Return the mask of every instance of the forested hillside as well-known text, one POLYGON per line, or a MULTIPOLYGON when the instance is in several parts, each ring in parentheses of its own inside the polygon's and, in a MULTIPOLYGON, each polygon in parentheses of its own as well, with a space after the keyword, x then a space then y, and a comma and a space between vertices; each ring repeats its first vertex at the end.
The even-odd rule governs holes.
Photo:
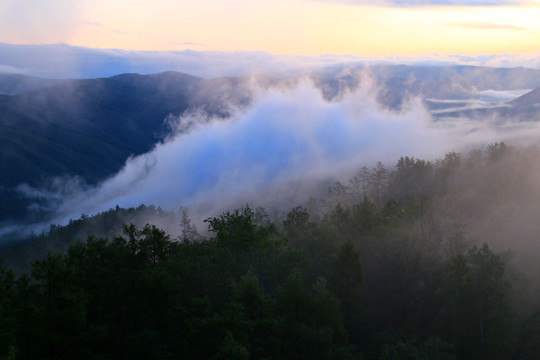
POLYGON ((402 156, 395 168, 387 169, 382 163, 361 169, 353 178, 337 183, 312 201, 272 217, 262 208, 243 207, 207 219, 208 233, 196 229, 185 209, 171 214, 146 205, 135 209, 116 209, 94 216, 72 221, 65 227, 53 226, 50 232, 4 253, 5 262, 0 272, 0 353, 4 358, 49 359, 95 358, 112 359, 307 359, 536 359, 540 346, 538 270, 539 259, 537 208, 540 198, 540 148, 515 148, 499 142, 464 155, 452 153, 434 162, 402 156), (137 214, 176 218, 179 236, 172 236, 154 225, 136 226, 137 214))
MULTIPOLYGON (((240 106, 248 101, 247 78, 228 78, 208 80, 179 73, 169 72, 152 75, 124 74, 108 78, 54 81, 24 77, 10 87, 29 89, 25 92, 0 96, 0 195, 4 200, 0 206, 0 222, 10 219, 24 219, 29 216, 27 210, 28 202, 15 187, 23 183, 35 186, 46 184, 56 177, 77 176, 85 183, 94 184, 119 171, 129 157, 147 152, 170 132, 166 120, 169 115, 177 116, 191 109, 197 108, 215 116, 227 116, 230 106, 240 106), (43 88, 31 90, 34 84, 43 88)), ((5 75, 0 80, 7 89, 12 82, 5 75)))

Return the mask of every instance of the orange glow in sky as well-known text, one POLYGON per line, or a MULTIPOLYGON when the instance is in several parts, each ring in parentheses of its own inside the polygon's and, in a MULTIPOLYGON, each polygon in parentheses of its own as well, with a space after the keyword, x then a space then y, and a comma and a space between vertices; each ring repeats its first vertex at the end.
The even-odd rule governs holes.
POLYGON ((138 50, 180 50, 188 48, 199 50, 233 50, 264 51, 276 54, 312 55, 328 53, 367 56, 432 53, 460 54, 521 53, 540 51, 540 0, 523 3, 494 0, 490 6, 475 6, 479 1, 455 1, 449 0, 427 1, 421 6, 410 6, 402 0, 396 2, 343 0, 200 0, 196 1, 178 0, 82 0, 78 1, 62 0, 40 1, 4 0, 0 5, 0 42, 18 44, 39 44, 64 42, 73 45, 98 48, 116 48, 138 50))

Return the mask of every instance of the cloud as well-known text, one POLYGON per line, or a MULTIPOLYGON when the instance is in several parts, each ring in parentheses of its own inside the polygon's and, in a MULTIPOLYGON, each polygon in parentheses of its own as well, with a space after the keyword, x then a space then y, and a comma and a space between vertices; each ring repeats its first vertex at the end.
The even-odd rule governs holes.
POLYGON ((27 72, 27 70, 15 66, 9 65, 4 65, 0 64, 0 73, 11 74, 26 74, 27 72))
POLYGON ((420 101, 414 100, 405 106, 402 113, 389 112, 380 108, 374 98, 376 87, 367 79, 362 79, 362 86, 332 102, 325 101, 317 89, 305 82, 293 89, 285 90, 259 91, 251 107, 237 113, 227 120, 219 119, 208 122, 203 115, 194 112, 177 120, 193 124, 189 132, 173 135, 146 154, 128 159, 121 171, 94 188, 83 188, 74 180, 60 179, 47 189, 34 189, 27 186, 20 186, 20 191, 30 198, 48 199, 49 210, 54 210, 53 223, 64 223, 82 213, 93 214, 116 207, 135 207, 141 204, 153 204, 170 211, 187 205, 199 218, 217 215, 222 211, 248 202, 268 206, 276 206, 288 201, 287 206, 293 206, 308 199, 316 185, 354 172, 364 165, 371 166, 378 160, 392 166, 401 155, 432 159, 441 157, 448 151, 462 151, 496 141, 506 141, 512 144, 527 144, 539 140, 540 125, 535 123, 506 123, 493 119, 471 121, 467 119, 450 119, 435 122, 420 101))
POLYGON ((509 102, 531 91, 533 89, 523 89, 499 91, 500 90, 489 90, 479 91, 471 93, 469 99, 452 99, 426 98, 424 99, 428 105, 437 105, 431 111, 432 114, 440 116, 450 113, 473 110, 485 109, 508 108, 512 107, 509 102))
POLYGON ((4 39, 9 39, 14 42, 23 42, 29 39, 36 43, 45 42, 54 42, 64 37, 65 33, 71 31, 70 24, 76 23, 81 15, 83 3, 78 1, 64 0, 52 0, 48 1, 34 0, 23 1, 13 0, 3 0, 0 4, 0 33, 2 33, 4 39), (13 29, 18 29, 14 33, 13 29))
POLYGON ((519 97, 524 95, 533 90, 534 89, 521 89, 513 90, 499 91, 490 89, 492 90, 479 91, 477 95, 491 102, 507 101, 512 100, 519 97))
POLYGON ((105 26, 101 23, 97 22, 86 21, 81 22, 82 25, 85 25, 95 27, 101 27, 105 26))
POLYGON ((524 0, 316 0, 319 1, 333 3, 339 3, 351 5, 368 6, 402 7, 408 8, 421 7, 437 7, 460 6, 458 7, 466 6, 475 7, 498 6, 534 5, 534 1, 524 0))
POLYGON ((48 78, 93 78, 113 76, 122 73, 132 73, 149 74, 167 71, 177 71, 207 78, 230 76, 244 76, 252 74, 263 74, 281 76, 296 72, 312 71, 330 66, 353 67, 365 64, 400 64, 430 66, 453 65, 466 65, 500 67, 517 67, 540 68, 540 51, 527 54, 491 54, 483 55, 439 54, 399 55, 362 57, 351 54, 328 54, 308 56, 298 56, 276 55, 264 52, 250 52, 240 51, 230 52, 187 50, 175 51, 130 51, 115 49, 93 49, 62 44, 40 45, 16 45, 0 43, 0 72, 20 73, 48 78))
POLYGON ((175 42, 170 42, 172 43, 179 44, 177 45, 190 46, 201 47, 206 46, 205 44, 201 43, 194 42, 190 41, 187 41, 179 43, 175 42))
MULTIPOLYGON (((460 103, 455 102, 457 106, 451 107, 446 107, 442 109, 436 110, 431 110, 432 114, 440 115, 457 112, 473 110, 486 109, 492 109, 510 107, 510 105, 506 104, 491 104, 486 102, 478 101, 468 101, 460 103)), ((425 99, 428 101, 435 102, 444 103, 444 101, 437 101, 425 99)), ((446 104, 452 104, 447 102, 446 104)))
POLYGON ((71 189, 58 195, 53 189, 35 190, 27 186, 20 188, 27 196, 50 197, 50 208, 57 211, 55 222, 64 222, 83 213, 92 214, 118 205, 122 207, 138 206, 142 203, 158 205, 165 209, 174 210, 184 205, 197 212, 212 215, 213 211, 219 211, 266 192, 273 191, 272 199, 283 197, 290 183, 324 180, 376 160, 391 161, 404 152, 418 156, 428 150, 432 154, 441 154, 445 149, 445 144, 437 134, 438 130, 428 124, 430 118, 425 109, 416 106, 404 115, 393 114, 379 109, 368 87, 346 95, 338 102, 327 102, 312 85, 303 84, 293 90, 275 91, 259 91, 253 106, 238 113, 226 121, 216 119, 204 125, 196 113, 177 120, 202 124, 191 128, 190 132, 173 136, 149 153, 129 159, 119 173, 95 188, 77 191, 72 180, 69 187, 55 186, 55 189, 71 189))
POLYGON ((405 55, 395 55, 375 57, 364 57, 358 58, 357 63, 369 63, 410 65, 413 66, 445 66, 460 65, 481 66, 505 68, 523 67, 527 68, 536 69, 540 68, 540 50, 528 53, 516 54, 505 53, 497 54, 480 54, 474 55, 452 54, 441 54, 435 53, 427 54, 405 55))
POLYGON ((247 75, 253 73, 264 73, 271 74, 280 71, 297 70, 336 62, 339 56, 333 56, 333 61, 326 57, 322 60, 312 57, 298 57, 276 56, 263 52, 229 52, 185 50, 179 51, 131 51, 115 49, 93 49, 71 46, 64 44, 38 45, 13 45, 0 43, 0 66, 8 68, 24 68, 27 74, 36 76, 52 78, 92 78, 112 76, 122 73, 127 73, 131 72, 145 74, 167 71, 177 71, 208 78, 214 77, 247 75))
POLYGON ((509 30, 524 31, 528 31, 529 29, 517 26, 512 25, 508 25, 496 24, 487 22, 481 23, 459 22, 455 22, 447 24, 448 26, 452 26, 470 28, 486 30, 509 30))

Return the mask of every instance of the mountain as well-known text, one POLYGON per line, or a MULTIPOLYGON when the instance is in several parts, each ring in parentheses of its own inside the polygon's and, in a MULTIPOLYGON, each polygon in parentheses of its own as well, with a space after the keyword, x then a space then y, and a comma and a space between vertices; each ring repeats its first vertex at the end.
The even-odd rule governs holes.
MULTIPOLYGON (((147 152, 169 132, 165 119, 170 115, 179 115, 192 108, 202 108, 211 115, 228 116, 229 106, 247 104, 250 95, 247 89, 248 78, 225 78, 208 80, 176 72, 168 72, 151 75, 125 74, 107 78, 62 81, 56 84, 36 90, 10 95, 0 95, 0 194, 3 199, 14 200, 8 205, 6 200, 0 207, 0 220, 24 212, 24 206, 14 187, 22 183, 38 187, 45 180, 58 176, 79 176, 86 182, 95 183, 117 172, 128 157, 147 152), (13 210, 18 204, 20 209, 13 210)), ((32 79, 24 79, 19 83, 32 83, 32 79)))
POLYGON ((37 77, 18 74, 0 74, 0 94, 11 95, 19 94, 30 91, 38 90, 46 88, 51 87, 62 82, 64 80, 49 79, 45 79, 37 77))
MULTIPOLYGON (((434 110, 435 117, 440 117, 436 111, 450 109, 461 106, 465 108, 467 104, 476 100, 493 105, 496 99, 486 99, 485 92, 503 92, 531 89, 540 87, 540 70, 523 68, 494 68, 471 66, 411 66, 401 65, 395 66, 379 65, 366 67, 367 72, 378 81, 379 87, 378 99, 380 103, 389 108, 399 110, 404 102, 413 97, 419 97, 427 101, 426 105, 430 110, 434 110)), ((451 112, 444 112, 444 116, 457 117, 474 112, 477 109, 465 109, 451 112)), ((490 110, 480 109, 480 113, 492 111, 490 110)))
POLYGON ((540 87, 539 87, 509 102, 510 107, 501 109, 500 110, 498 115, 501 117, 504 117, 508 119, 513 119, 517 121, 540 121, 540 87))
MULTIPOLYGON (((455 107, 455 110, 447 109, 440 113, 434 113, 435 118, 460 118, 479 119, 488 118, 508 122, 536 121, 540 121, 540 87, 510 100, 497 102, 478 107, 470 106, 471 102, 455 103, 449 104, 455 107)), ((430 103, 427 100, 428 106, 431 110, 437 110, 438 105, 444 109, 445 104, 430 103)))
POLYGON ((540 106, 540 87, 539 87, 511 101, 511 105, 517 108, 524 109, 538 109, 540 106))
MULTIPOLYGON (((245 106, 251 102, 254 81, 264 88, 290 86, 305 78, 305 73, 293 73, 279 78, 270 76, 230 77, 207 79, 177 72, 164 72, 150 75, 131 73, 92 79, 51 80, 21 75, 0 75, 0 197, 4 200, 0 205, 0 220, 27 217, 27 203, 16 187, 24 183, 34 187, 40 187, 52 178, 61 176, 80 177, 83 183, 95 184, 118 172, 128 158, 147 152, 170 132, 166 119, 171 115, 180 115, 191 109, 202 109, 213 116, 228 117, 232 108, 245 106)), ((411 98, 420 97, 436 117, 481 116, 492 113, 522 119, 537 119, 537 91, 510 102, 520 94, 501 102, 503 107, 493 109, 494 100, 490 98, 488 106, 481 109, 471 107, 471 102, 483 103, 490 92, 498 96, 508 91, 513 92, 540 87, 540 70, 519 68, 511 69, 500 69, 466 66, 425 67, 354 64, 328 67, 306 73, 326 99, 332 101, 346 92, 361 86, 365 80, 364 75, 371 78, 381 106, 397 111, 411 98)))
POLYGON ((328 57, 321 58, 315 57, 307 59, 303 56, 281 56, 259 51, 200 51, 187 49, 174 51, 139 51, 116 49, 103 49, 72 46, 64 43, 35 45, 9 44, 0 42, 0 73, 23 74, 38 76, 43 78, 70 79, 109 77, 119 74, 126 73, 153 74, 171 70, 187 73, 205 78, 214 78, 228 76, 247 76, 255 73, 268 74, 279 74, 293 70, 297 71, 306 65, 312 67, 316 64, 328 64, 328 57))
POLYGON ((399 79, 408 83, 425 84, 438 84, 450 81, 467 88, 472 87, 478 90, 486 90, 488 89, 497 90, 524 89, 537 87, 540 82, 540 70, 520 67, 512 68, 497 68, 477 66, 454 65, 450 66, 420 66, 398 65, 394 66, 384 65, 377 65, 367 67, 370 73, 379 79, 399 79))

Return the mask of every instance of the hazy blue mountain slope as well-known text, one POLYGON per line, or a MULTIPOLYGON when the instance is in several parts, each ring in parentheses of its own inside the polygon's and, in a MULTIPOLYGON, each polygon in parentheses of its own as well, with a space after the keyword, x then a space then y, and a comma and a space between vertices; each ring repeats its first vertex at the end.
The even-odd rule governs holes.
POLYGON ((539 87, 519 97, 512 101, 511 103, 513 106, 525 109, 526 108, 539 108, 540 106, 540 87, 539 87))
POLYGON ((121 75, 110 78, 67 81, 47 89, 11 96, 0 96, 0 150, 2 154, 0 161, 0 171, 5 175, 1 184, 12 186, 22 182, 37 183, 43 177, 67 174, 80 175, 89 181, 96 181, 118 170, 128 156, 146 152, 165 134, 164 119, 170 114, 180 114, 190 107, 204 106, 207 111, 220 114, 225 112, 224 98, 232 99, 221 95, 222 91, 229 91, 222 85, 227 82, 223 80, 206 80, 178 73, 167 73, 147 76, 132 74, 121 75), (213 88, 213 92, 204 92, 207 87, 213 88), (198 95, 202 92, 206 94, 204 99, 198 95))
MULTIPOLYGON (((465 118, 478 120, 486 118, 506 122, 540 121, 540 87, 528 92, 510 101, 503 101, 491 107, 480 108, 476 109, 475 108, 469 109, 465 108, 458 110, 435 115, 436 117, 451 118, 465 118)), ((432 104, 428 104, 431 111, 437 108, 432 104)), ((455 106, 459 104, 452 104, 455 106)))
POLYGON ((16 74, 0 74, 0 94, 14 95, 22 93, 41 89, 53 86, 62 82, 64 80, 46 79, 36 77, 24 75, 16 74))
MULTIPOLYGON (((91 183, 99 181, 117 172, 129 156, 147 152, 169 131, 163 121, 169 114, 178 115, 190 108, 204 108, 207 112, 223 116, 227 114, 229 104, 241 105, 249 101, 249 91, 241 89, 248 80, 228 78, 208 80, 179 73, 169 72, 152 75, 125 74, 107 78, 64 81, 51 87, 15 95, 0 95, 0 190, 3 199, 17 200, 17 205, 23 208, 13 188, 19 184, 26 183, 36 186, 43 183, 44 179, 65 175, 78 176, 91 183)), ((14 211, 13 205, 0 205, 0 219, 4 219, 21 211, 14 211)))

